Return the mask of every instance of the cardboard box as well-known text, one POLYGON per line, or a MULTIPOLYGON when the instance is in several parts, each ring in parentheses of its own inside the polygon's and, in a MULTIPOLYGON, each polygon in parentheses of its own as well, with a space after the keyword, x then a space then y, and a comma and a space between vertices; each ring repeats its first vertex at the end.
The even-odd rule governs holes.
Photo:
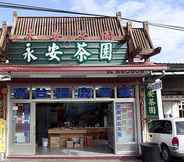
POLYGON ((51 136, 50 139, 50 148, 60 148, 60 137, 58 136, 51 136))
POLYGON ((74 148, 80 148, 81 147, 80 144, 76 143, 75 145, 74 143, 74 148))
POLYGON ((66 141, 68 140, 61 138, 60 141, 60 146, 61 148, 65 148, 66 146, 66 141))
POLYGON ((84 138, 82 136, 80 139, 80 147, 83 148, 84 146, 84 138))
POLYGON ((73 148, 73 141, 66 141, 66 148, 73 148))
POLYGON ((51 136, 50 139, 51 144, 52 143, 59 142, 60 141, 60 137, 58 136, 51 136))
POLYGON ((50 144, 50 148, 52 149, 53 148, 60 148, 60 144, 52 144, 54 143, 50 144))

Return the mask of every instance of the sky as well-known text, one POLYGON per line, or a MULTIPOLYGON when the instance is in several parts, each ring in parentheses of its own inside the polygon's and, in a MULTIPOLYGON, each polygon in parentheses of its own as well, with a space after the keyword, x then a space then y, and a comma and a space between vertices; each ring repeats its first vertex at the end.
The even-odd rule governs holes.
MULTIPOLYGON (((69 10, 80 12, 85 12, 89 13, 110 15, 114 16, 117 11, 121 11, 123 17, 156 23, 175 25, 184 27, 184 20, 183 22, 184 14, 184 0, 0 0, 2 2, 6 2, 37 6, 42 7, 54 8, 58 9, 69 10)), ((151 58, 151 60, 155 62, 166 63, 184 63, 184 31, 178 31, 149 26, 150 35, 154 45, 154 47, 162 47, 161 53, 151 58)), ((16 9, 19 16, 66 16, 66 14, 58 13, 41 12, 35 11, 20 10, 16 9)), ((7 21, 8 25, 12 25, 12 17, 14 9, 8 9, 0 8, 0 22, 7 21)), ((133 23, 133 27, 140 26, 140 24, 133 23)))

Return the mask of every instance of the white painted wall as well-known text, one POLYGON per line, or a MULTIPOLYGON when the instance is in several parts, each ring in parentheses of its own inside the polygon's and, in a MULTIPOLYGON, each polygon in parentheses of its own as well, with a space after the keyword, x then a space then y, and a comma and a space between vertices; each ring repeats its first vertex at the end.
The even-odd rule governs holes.
POLYGON ((169 117, 169 115, 172 115, 174 117, 179 117, 179 102, 175 101, 163 101, 163 108, 164 116, 169 117))

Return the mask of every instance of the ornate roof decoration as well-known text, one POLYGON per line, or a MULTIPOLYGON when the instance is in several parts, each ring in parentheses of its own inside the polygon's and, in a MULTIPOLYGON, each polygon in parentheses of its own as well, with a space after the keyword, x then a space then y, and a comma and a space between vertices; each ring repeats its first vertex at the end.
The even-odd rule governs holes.
POLYGON ((150 57, 157 54, 161 52, 161 47, 154 48, 149 34, 148 26, 147 22, 143 23, 143 28, 133 28, 131 23, 127 23, 127 26, 123 26, 121 23, 121 14, 117 12, 116 16, 100 17, 21 17, 17 16, 16 12, 14 12, 14 20, 13 25, 11 29, 11 35, 10 32, 10 28, 7 27, 6 23, 3 23, 2 29, 0 29, 0 54, 1 56, 0 63, 3 57, 3 61, 4 59, 3 55, 2 55, 6 48, 7 40, 14 41, 24 40, 28 40, 32 41, 37 40, 64 40, 68 41, 73 40, 104 40, 119 41, 123 43, 127 41, 128 47, 128 63, 137 62, 144 62, 149 61, 150 57), (8 40, 7 35, 9 35, 8 40))
POLYGON ((146 22, 143 23, 143 28, 132 28, 132 24, 131 23, 127 23, 127 39, 129 47, 129 60, 133 62, 134 57, 135 58, 139 58, 141 60, 148 61, 148 59, 152 56, 157 54, 160 53, 161 49, 161 47, 154 48, 154 47, 151 40, 148 29, 148 23, 146 22))

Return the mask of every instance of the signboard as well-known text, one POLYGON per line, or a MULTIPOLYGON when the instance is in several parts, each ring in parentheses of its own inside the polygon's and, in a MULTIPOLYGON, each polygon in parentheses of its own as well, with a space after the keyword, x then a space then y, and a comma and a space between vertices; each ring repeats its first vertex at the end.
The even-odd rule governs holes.
POLYGON ((153 91, 157 90, 162 89, 162 81, 159 79, 158 79, 153 83, 149 83, 148 85, 149 89, 153 90, 153 91))
POLYGON ((145 90, 146 104, 146 109, 147 117, 150 118, 158 118, 158 109, 157 96, 156 91, 154 91, 148 86, 147 85, 145 90))
POLYGON ((69 88, 56 88, 54 92, 55 97, 58 98, 71 98, 72 96, 71 89, 69 88))
POLYGON ((0 119, 0 153, 5 153, 6 145, 6 140, 5 142, 6 138, 5 139, 6 136, 6 125, 5 127, 6 121, 4 119, 0 119))
POLYGON ((78 88, 78 98, 92 98, 93 96, 93 89, 92 88, 82 87, 80 88, 78 88))
POLYGON ((113 97, 113 92, 112 88, 102 87, 104 88, 99 88, 98 92, 97 96, 98 95, 97 97, 113 97))
POLYGON ((29 92, 27 88, 14 88, 13 90, 14 98, 17 99, 28 99, 29 97, 29 92))
POLYGON ((14 42, 10 43, 8 47, 7 52, 9 56, 9 60, 10 64, 111 64, 125 64, 127 59, 127 43, 122 44, 117 41, 61 41, 30 41, 32 42, 24 41, 20 42, 14 42))

